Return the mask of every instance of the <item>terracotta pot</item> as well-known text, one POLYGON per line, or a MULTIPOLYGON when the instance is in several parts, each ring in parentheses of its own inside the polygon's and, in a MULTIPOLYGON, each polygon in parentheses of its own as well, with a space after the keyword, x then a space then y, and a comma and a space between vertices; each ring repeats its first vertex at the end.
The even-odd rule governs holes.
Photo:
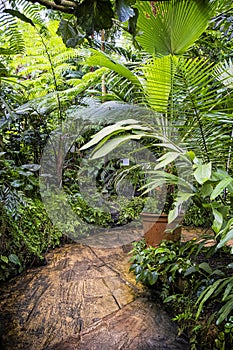
POLYGON ((167 240, 176 241, 180 240, 181 234, 181 227, 174 228, 183 220, 179 217, 175 220, 172 223, 168 224, 168 215, 164 214, 142 213, 141 216, 143 224, 143 227, 145 240, 148 246, 155 246, 159 244, 162 240, 167 240), (169 230, 170 229, 174 229, 174 231, 170 232, 165 232, 165 230, 169 230))

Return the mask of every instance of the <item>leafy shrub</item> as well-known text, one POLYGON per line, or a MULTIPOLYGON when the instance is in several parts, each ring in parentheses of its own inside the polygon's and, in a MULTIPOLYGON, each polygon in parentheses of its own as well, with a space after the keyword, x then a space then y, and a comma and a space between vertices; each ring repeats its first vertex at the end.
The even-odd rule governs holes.
POLYGON ((108 205, 107 201, 105 204, 101 203, 100 202, 100 206, 91 206, 79 193, 75 193, 77 194, 70 195, 69 201, 73 210, 78 216, 79 218, 87 223, 93 224, 102 227, 111 227, 116 226, 123 225, 133 220, 138 218, 143 208, 144 202, 142 198, 136 197, 129 200, 125 198, 119 199, 112 196, 108 205))
POLYGON ((4 280, 14 275, 23 271, 27 267, 36 263, 43 263, 44 258, 44 254, 47 250, 56 246, 61 242, 62 233, 53 226, 45 210, 42 202, 38 199, 34 199, 24 198, 25 203, 18 206, 17 216, 11 211, 2 206, 0 208, 0 221, 1 227, 0 238, 0 280, 4 280))
POLYGON ((164 303, 169 306, 169 312, 172 310, 173 318, 178 324, 180 333, 187 332, 190 340, 190 350, 203 350, 216 349, 227 350, 233 347, 233 319, 231 315, 233 308, 233 288, 232 271, 233 265, 229 247, 223 247, 217 251, 215 246, 211 248, 205 246, 205 240, 200 243, 195 240, 189 241, 185 243, 164 241, 157 248, 153 247, 147 247, 144 240, 134 243, 132 253, 130 270, 135 273, 137 282, 141 282, 148 286, 153 286, 152 292, 159 296, 164 303))

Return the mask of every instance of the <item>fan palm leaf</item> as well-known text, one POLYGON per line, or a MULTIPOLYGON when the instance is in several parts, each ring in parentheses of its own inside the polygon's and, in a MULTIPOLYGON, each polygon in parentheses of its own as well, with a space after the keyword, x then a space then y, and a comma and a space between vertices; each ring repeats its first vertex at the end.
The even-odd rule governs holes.
MULTIPOLYGON (((211 160, 225 168, 226 159, 229 155, 228 151, 231 142, 232 126, 231 118, 232 112, 232 104, 230 100, 231 92, 229 88, 229 74, 226 76, 219 71, 219 64, 212 63, 206 58, 187 58, 181 56, 195 41, 206 28, 215 8, 215 1, 193 1, 173 0, 168 2, 157 2, 153 8, 149 2, 137 2, 137 7, 139 11, 139 27, 142 34, 137 38, 144 49, 153 56, 141 65, 140 78, 120 64, 115 62, 102 53, 96 53, 89 59, 88 63, 106 66, 117 74, 134 84, 140 83, 145 97, 147 106, 159 113, 161 119, 168 120, 173 126, 177 128, 183 142, 205 161, 211 160)), ((120 78, 115 82, 124 82, 120 78)), ((222 68, 226 72, 228 67, 222 68)))
POLYGON ((152 55, 165 56, 170 54, 175 55, 181 55, 187 51, 207 28, 209 20, 213 15, 215 7, 215 1, 212 2, 200 0, 179 0, 181 1, 171 0, 172 1, 158 2, 152 7, 149 1, 140 1, 136 6, 139 12, 138 25, 141 31, 141 35, 137 39, 143 49, 152 55))

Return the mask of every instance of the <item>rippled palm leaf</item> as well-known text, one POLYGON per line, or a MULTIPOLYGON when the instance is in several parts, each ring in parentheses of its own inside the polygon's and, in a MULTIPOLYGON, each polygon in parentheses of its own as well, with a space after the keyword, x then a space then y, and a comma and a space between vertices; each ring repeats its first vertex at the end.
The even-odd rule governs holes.
POLYGON ((141 35, 137 38, 144 50, 153 55, 181 55, 196 41, 208 26, 208 22, 212 16, 216 5, 216 1, 208 2, 210 1, 196 0, 182 0, 180 1, 173 0, 169 1, 156 3, 152 7, 149 1, 140 1, 136 6, 139 12, 138 25, 141 31, 141 35))

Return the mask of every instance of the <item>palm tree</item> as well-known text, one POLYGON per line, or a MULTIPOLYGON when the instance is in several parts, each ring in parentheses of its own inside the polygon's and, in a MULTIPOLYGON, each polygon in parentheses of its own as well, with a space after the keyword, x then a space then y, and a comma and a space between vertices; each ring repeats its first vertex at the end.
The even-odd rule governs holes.
MULTIPOLYGON (((151 6, 149 2, 137 2, 137 8, 139 12, 138 24, 140 34, 137 39, 149 58, 141 64, 140 69, 132 72, 123 65, 114 61, 102 53, 95 51, 87 61, 91 64, 102 65, 112 70, 124 77, 138 92, 141 97, 141 102, 156 113, 155 125, 142 125, 140 130, 136 121, 126 121, 124 126, 120 123, 116 123, 109 132, 107 128, 97 134, 83 149, 96 146, 92 154, 94 158, 104 156, 121 144, 132 139, 152 138, 169 151, 159 159, 158 164, 154 166, 155 174, 155 180, 146 185, 150 189, 165 179, 166 183, 184 181, 180 184, 186 189, 180 192, 176 200, 176 213, 172 212, 171 218, 177 215, 177 209, 180 204, 192 196, 193 187, 182 176, 175 179, 168 175, 162 180, 157 171, 185 154, 187 148, 203 160, 197 165, 197 169, 193 178, 201 185, 206 181, 205 177, 211 179, 212 163, 223 170, 232 171, 231 158, 232 127, 231 123, 232 105, 230 98, 232 92, 230 76, 225 74, 228 69, 220 62, 215 63, 211 62, 205 57, 189 58, 188 51, 198 38, 206 29, 210 20, 216 11, 216 2, 212 1, 201 2, 197 0, 186 1, 182 0, 173 0, 168 2, 159 2, 151 6), (173 136, 174 130, 178 130, 181 145, 186 145, 186 149, 179 146, 173 136)), ((214 209, 214 218, 218 220, 219 212, 214 209)), ((224 189, 224 180, 218 188, 224 189)), ((220 176, 222 181, 227 174, 225 173, 220 176)), ((191 155, 192 160, 196 159, 191 155)))
POLYGON ((102 52, 92 50, 92 56, 87 59, 87 63, 91 65, 98 65, 106 67, 122 78, 123 77, 128 91, 132 91, 135 97, 134 103, 140 103, 157 112, 159 125, 167 125, 167 121, 178 130, 183 142, 188 143, 188 147, 193 150, 205 161, 213 161, 224 168, 227 163, 228 152, 231 141, 231 113, 232 105, 230 101, 231 90, 227 81, 219 72, 220 62, 212 63, 205 57, 189 58, 189 50, 195 42, 206 29, 210 20, 217 11, 217 1, 179 0, 173 0, 168 2, 154 2, 153 6, 148 2, 137 1, 136 6, 139 12, 138 23, 139 29, 137 39, 145 53, 145 60, 132 71, 124 65, 117 62, 102 52))

